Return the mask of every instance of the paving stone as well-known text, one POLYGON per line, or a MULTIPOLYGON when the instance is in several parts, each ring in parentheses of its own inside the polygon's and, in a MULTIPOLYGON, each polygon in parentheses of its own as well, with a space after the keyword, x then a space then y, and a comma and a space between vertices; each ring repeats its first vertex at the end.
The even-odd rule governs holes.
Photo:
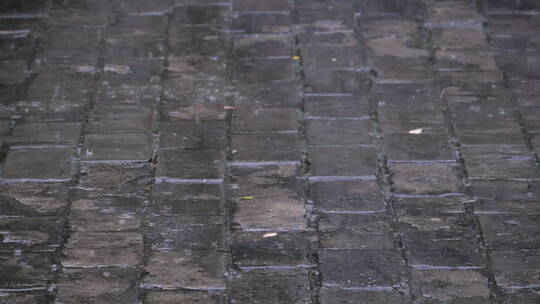
POLYGON ((465 303, 484 304, 491 303, 487 279, 478 272, 470 270, 415 270, 412 272, 413 280, 417 282, 414 289, 418 295, 418 299, 419 303, 465 303))
POLYGON ((0 68, 2 72, 0 74, 0 84, 21 84, 25 80, 26 76, 27 62, 24 60, 12 60, 8 61, 0 61, 0 68))
POLYGON ((129 194, 142 195, 147 189, 151 181, 152 175, 152 168, 150 164, 133 164, 129 163, 119 164, 97 163, 82 163, 80 171, 81 175, 79 178, 79 189, 86 191, 89 195, 100 194, 129 194))
POLYGON ((364 303, 401 304, 409 303, 409 296, 396 291, 357 291, 346 289, 336 289, 322 288, 320 292, 320 300, 321 304, 343 303, 344 304, 364 303))
POLYGON ((336 145, 359 144, 371 144, 375 138, 373 122, 369 119, 359 120, 354 119, 348 120, 333 120, 318 119, 314 120, 307 120, 305 123, 305 131, 308 144, 315 145, 336 145))
POLYGON ((292 165, 283 165, 279 166, 275 166, 247 169, 237 169, 232 172, 230 179, 232 192, 230 193, 235 212, 234 217, 235 225, 243 229, 304 229, 306 225, 304 217, 306 212, 298 181, 296 180, 298 167, 292 165))
POLYGON ((57 184, 0 184, 0 216, 13 217, 28 217, 52 215, 58 215, 65 211, 67 204, 68 189, 65 185, 57 184))
POLYGON ((173 19, 176 23, 186 25, 206 25, 210 24, 217 25, 222 24, 226 22, 228 18, 230 8, 229 5, 224 5, 218 3, 214 5, 188 5, 176 6, 173 11, 172 16, 173 19))
POLYGON ((232 242, 232 259, 236 266, 243 267, 278 266, 287 266, 308 265, 308 254, 309 246, 306 232, 234 232, 232 242))
POLYGON ((291 56, 293 49, 291 35, 277 34, 269 34, 263 36, 253 35, 234 37, 234 55, 240 58, 255 58, 260 57, 283 56, 291 56))
POLYGON ((525 146, 518 123, 517 121, 505 121, 498 120, 494 121, 480 121, 458 122, 454 123, 460 143, 464 145, 489 145, 493 146, 498 145, 506 145, 525 146))
POLYGON ((183 215, 167 216, 161 212, 153 210, 147 215, 146 222, 146 243, 154 250, 210 250, 222 248, 222 240, 224 225, 223 217, 219 216, 199 216, 183 215))
POLYGON ((85 147, 82 153, 81 157, 83 161, 113 161, 136 162, 147 162, 152 156, 152 148, 153 142, 150 135, 144 134, 89 134, 85 136, 85 147))
POLYGON ((223 178, 224 170, 224 164, 223 166, 224 157, 223 152, 214 150, 182 150, 176 149, 174 150, 161 150, 159 153, 159 157, 156 172, 156 176, 159 178, 182 179, 218 179, 223 178))
POLYGON ((390 249, 394 248, 394 244, 392 236, 389 218, 383 214, 350 214, 328 213, 322 213, 319 220, 320 240, 320 247, 331 249, 371 249, 375 250, 390 249))
POLYGON ((296 77, 294 65, 292 59, 246 59, 237 61, 233 66, 235 81, 240 84, 262 84, 277 81, 283 81, 292 80, 296 77))
MULTIPOLYGON (((0 286, 4 289, 21 289, 47 286, 49 278, 49 269, 52 262, 51 260, 51 256, 47 254, 35 254, 28 253, 21 255, 8 256, 4 255, 0 256, 0 269, 3 274, 0 280, 0 286)), ((5 302, 9 304, 13 302, 5 302)), ((0 301, 3 301, 1 296, 0 301)))
POLYGON ((189 303, 212 304, 217 304, 222 303, 223 296, 218 292, 212 291, 207 292, 205 291, 189 291, 155 291, 149 292, 146 298, 146 303, 151 304, 175 304, 180 302, 178 301, 189 303))
POLYGON ((131 80, 102 80, 97 86, 97 90, 95 96, 95 102, 96 106, 129 106, 140 105, 147 106, 155 104, 160 98, 161 85, 154 83, 148 83, 144 84, 131 80))
POLYGON ((107 232, 73 232, 63 251, 64 257, 61 262, 64 267, 69 268, 92 268, 115 267, 125 268, 131 266, 139 265, 142 261, 143 245, 142 235, 135 232, 117 232, 113 233, 107 232))
POLYGON ((336 96, 314 95, 305 97, 305 113, 308 118, 317 117, 330 117, 335 118, 358 117, 364 117, 368 115, 369 111, 369 102, 361 98, 357 98, 350 96, 336 96))
POLYGON ((384 210, 385 206, 381 190, 375 180, 358 181, 350 180, 339 180, 335 181, 314 181, 310 183, 311 195, 316 209, 323 210, 348 211, 379 211, 384 210))
POLYGON ((151 132, 153 128, 153 122, 154 114, 152 108, 138 107, 131 107, 126 106, 122 107, 96 107, 89 114, 90 118, 85 130, 88 133, 140 133, 151 132))
POLYGON ((362 55, 362 50, 357 46, 345 46, 337 48, 333 45, 326 45, 315 44, 311 45, 308 45, 301 47, 301 54, 303 66, 306 68, 359 68, 365 65, 364 59, 362 55))
POLYGON ((345 69, 319 69, 311 68, 304 70, 304 74, 305 88, 307 93, 342 93, 353 94, 359 96, 366 95, 371 85, 371 76, 369 72, 345 69))
POLYGON ((31 123, 16 125, 13 130, 12 135, 8 140, 10 145, 67 145, 74 146, 78 141, 82 130, 81 123, 61 122, 62 123, 52 122, 47 122, 45 123, 31 123))
POLYGON ((306 270, 298 269, 286 270, 244 270, 238 273, 238 275, 232 279, 231 286, 231 298, 234 303, 242 304, 253 303, 269 304, 272 303, 280 304, 291 303, 306 304, 310 302, 309 285, 309 280, 306 270))
POLYGON ((72 201, 70 207, 70 221, 71 229, 77 231, 93 231, 97 232, 120 231, 136 230, 140 227, 142 220, 141 211, 143 203, 142 200, 132 197, 115 197, 83 198, 72 201))
POLYGON ((301 45, 318 44, 328 44, 350 46, 356 46, 359 42, 352 28, 347 26, 340 20, 325 20, 325 21, 312 24, 304 24, 302 27, 303 31, 297 33, 298 40, 301 45))
POLYGON ((236 152, 233 153, 233 160, 240 162, 254 162, 277 161, 298 161, 300 157, 300 151, 298 151, 298 138, 297 134, 281 133, 283 134, 244 134, 232 136, 232 150, 236 152))
POLYGON ((162 13, 169 11, 174 1, 170 0, 159 0, 150 2, 150 3, 143 0, 137 0, 133 1, 129 0, 127 1, 122 1, 119 3, 120 11, 125 12, 129 14, 162 13))
POLYGON ((454 196, 436 197, 398 197, 394 199, 398 215, 414 217, 417 216, 438 216, 450 214, 465 213, 465 204, 466 200, 465 196, 459 195, 454 196))
POLYGON ((300 95, 300 88, 296 82, 278 82, 274 83, 253 85, 237 86, 238 94, 235 99, 235 103, 237 107, 245 107, 249 106, 255 108, 266 108, 281 107, 294 108, 299 106, 301 100, 300 95))
POLYGON ((292 25, 292 19, 290 13, 271 12, 260 14, 259 13, 253 14, 239 14, 232 19, 232 28, 233 30, 247 34, 255 34, 278 33, 286 33, 290 32, 290 28, 292 25))
POLYGON ((405 266, 401 256, 397 250, 382 250, 324 250, 320 255, 320 268, 323 286, 342 287, 346 287, 391 286, 405 284, 405 266), (350 267, 355 264, 357 267, 350 267))
POLYGON ((71 148, 32 148, 30 149, 12 149, 8 151, 2 171, 2 177, 6 179, 34 180, 57 181, 66 181, 70 179, 72 175, 72 159, 74 156, 74 150, 71 148))
POLYGON ((448 214, 441 216, 402 216, 399 218, 403 241, 408 256, 408 260, 411 265, 423 265, 450 267, 481 267, 483 264, 483 259, 477 244, 479 235, 475 230, 475 223, 472 219, 463 214, 453 215, 448 214))
POLYGON ((278 0, 270 2, 262 0, 234 0, 233 3, 233 10, 240 12, 264 12, 268 11, 272 12, 281 11, 290 11, 292 7, 288 0, 278 0))
POLYGON ((12 293, 3 293, 0 299, 1 301, 5 301, 6 303, 19 304, 31 303, 40 304, 45 304, 49 303, 49 295, 45 292, 38 292, 26 293, 14 292, 12 293))
POLYGON ((195 27, 185 27, 181 26, 181 21, 171 20, 171 26, 169 29, 169 34, 168 43, 173 54, 176 55, 189 53, 190 54, 195 54, 211 56, 219 55, 223 55, 226 50, 224 46, 229 39, 228 35, 215 26, 213 25, 199 25, 195 27))
POLYGON ((465 159, 465 165, 469 178, 474 179, 532 179, 538 177, 538 172, 533 166, 532 161, 529 157, 521 158, 511 158, 513 157, 506 158, 500 157, 496 158, 482 157, 471 157, 465 159))
POLYGON ((311 23, 315 23, 321 20, 338 20, 347 23, 351 21, 353 16, 352 15, 353 10, 352 3, 342 2, 338 1, 324 2, 300 1, 297 5, 296 9, 297 15, 297 21, 304 24, 311 23))
POLYGON ((492 266, 497 283, 498 284, 504 287, 511 288, 514 286, 533 286, 539 283, 539 279, 537 273, 540 267, 540 252, 536 251, 521 251, 509 250, 507 251, 498 251, 491 253, 492 266))
POLYGON ((449 146, 449 137, 445 134, 389 134, 384 136, 385 148, 387 158, 391 161, 427 161, 450 160, 454 160, 455 158, 449 146))
POLYGON ((538 220, 538 214, 519 215, 515 214, 480 214, 478 215, 486 244, 494 250, 510 249, 511 250, 537 250, 539 241, 538 238, 538 225, 536 224, 538 220))
POLYGON ((528 291, 530 290, 520 291, 515 291, 507 293, 504 304, 518 303, 529 304, 533 304, 537 302, 540 298, 537 291, 537 290, 532 289, 534 290, 528 291))
POLYGON ((60 303, 95 303, 104 304, 121 303, 123 304, 134 303, 138 301, 137 283, 140 272, 134 269, 128 268, 101 268, 97 269, 64 269, 57 284, 58 289, 55 302, 60 303))
POLYGON ((85 27, 104 28, 109 22, 109 14, 111 7, 111 3, 105 2, 94 2, 87 5, 80 3, 71 3, 67 6, 59 7, 53 7, 49 12, 48 24, 51 26, 64 26, 67 24, 74 27, 85 27))
POLYGON ((426 194, 438 194, 459 192, 457 174, 455 170, 455 165, 442 163, 396 163, 388 165, 393 174, 393 183, 398 193, 415 195, 426 194))
POLYGON ((210 121, 208 122, 164 122, 160 123, 160 146, 163 148, 179 148, 202 149, 222 149, 225 145, 225 123, 222 121, 210 121))
POLYGON ((311 171, 314 176, 361 176, 374 175, 376 172, 376 150, 374 147, 352 146, 313 146, 309 148, 308 154, 312 164, 311 171))
POLYGON ((61 234, 63 222, 56 217, 30 217, 26 218, 8 218, 0 219, 0 252, 10 253, 27 252, 52 252, 60 245, 61 239, 61 234))
POLYGON ((241 108, 234 112, 232 122, 232 133, 246 133, 269 132, 295 132, 298 130, 296 112, 289 108, 257 108, 253 109, 245 108, 241 108))
POLYGON ((163 183, 158 183, 152 188, 153 207, 161 213, 168 215, 221 215, 223 212, 220 199, 221 195, 221 185, 217 184, 185 184, 163 183))
POLYGON ((145 268, 148 273, 143 280, 143 286, 170 289, 175 288, 198 289, 213 289, 224 288, 225 284, 225 262, 223 254, 212 251, 165 251, 153 253, 148 260, 145 268))

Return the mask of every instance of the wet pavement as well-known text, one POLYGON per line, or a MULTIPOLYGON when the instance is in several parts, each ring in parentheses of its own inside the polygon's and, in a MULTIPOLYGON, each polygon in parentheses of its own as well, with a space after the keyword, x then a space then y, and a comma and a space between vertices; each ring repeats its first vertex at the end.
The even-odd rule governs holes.
POLYGON ((174 303, 363 304, 531 304, 540 302, 540 4, 537 0, 223 0, 1 0, 0 11, 0 303, 170 304, 174 303))

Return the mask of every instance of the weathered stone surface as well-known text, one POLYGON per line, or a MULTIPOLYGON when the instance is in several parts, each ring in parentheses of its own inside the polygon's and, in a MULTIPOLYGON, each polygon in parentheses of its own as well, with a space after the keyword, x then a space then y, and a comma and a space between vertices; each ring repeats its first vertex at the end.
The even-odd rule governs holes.
POLYGON ((298 130, 296 112, 289 108, 279 108, 264 108, 263 109, 257 108, 253 109, 247 108, 240 108, 233 113, 232 132, 237 133, 275 132, 294 132, 298 130))
POLYGON ((81 157, 83 161, 113 161, 136 162, 146 162, 150 160, 152 156, 152 148, 153 142, 150 135, 144 134, 88 134, 85 138, 85 142, 81 157))
POLYGON ((153 253, 147 262, 145 268, 148 273, 143 280, 143 286, 169 289, 176 288, 199 289, 214 289, 223 288, 225 284, 224 274, 224 259, 223 254, 213 251, 185 251, 165 251, 153 253))
POLYGON ((281 165, 279 166, 274 166, 246 169, 239 168, 232 171, 231 182, 231 198, 234 205, 234 221, 239 228, 246 229, 304 229, 306 224, 304 218, 305 212, 304 201, 300 191, 299 182, 296 180, 298 169, 295 165, 281 165))
POLYGON ((157 250, 210 250, 222 248, 224 223, 223 217, 219 216, 202 216, 182 215, 168 216, 157 210, 152 210, 148 215, 146 221, 146 229, 145 234, 147 238, 146 242, 152 249, 157 250))
MULTIPOLYGON (((22 255, 6 256, 0 256, 0 271, 2 271, 2 275, 0 279, 0 287, 7 289, 21 289, 38 287, 42 287, 46 286, 49 279, 49 266, 51 262, 51 256, 46 254, 37 254, 27 253, 22 255)), ((2 301, 2 297, 0 297, 0 301, 2 301)), ((9 304, 13 302, 5 302, 9 304)))
POLYGON ((65 256, 62 260, 62 265, 67 268, 76 267, 90 268, 111 267, 119 267, 123 268, 140 264, 142 262, 143 242, 141 234, 134 232, 114 232, 116 233, 76 231, 72 234, 63 251, 65 256))
POLYGON ((308 264, 308 254, 309 246, 306 232, 244 232, 240 231, 233 234, 232 254, 233 262, 240 267, 275 266, 291 266, 304 265, 308 264))
POLYGON ((238 275, 232 279, 231 286, 231 295, 232 301, 239 304, 256 303, 284 303, 291 303, 306 304, 310 302, 309 289, 309 282, 306 270, 299 269, 297 270, 244 270, 238 273, 238 275))
POLYGON ((311 95, 305 97, 305 113, 308 117, 329 117, 336 118, 359 117, 365 117, 369 112, 369 102, 361 98, 356 98, 352 96, 344 95, 346 96, 327 96, 323 95, 311 95))
POLYGON ((85 131, 89 133, 140 133, 151 132, 153 128, 153 124, 154 114, 152 108, 128 106, 124 106, 122 107, 97 107, 92 110, 89 115, 90 116, 88 124, 85 131))
POLYGON ((134 197, 109 197, 87 198, 83 197, 72 201, 70 207, 71 212, 70 217, 70 221, 71 229, 75 231, 82 231, 103 232, 137 230, 140 226, 142 221, 141 211, 143 203, 142 200, 134 197))
POLYGON ((305 129, 308 144, 315 145, 336 145, 359 144, 369 144, 373 142, 374 138, 374 127, 372 121, 368 119, 360 120, 353 119, 349 120, 331 120, 318 119, 314 120, 307 120, 306 123, 305 129))
POLYGON ((22 145, 67 145, 74 146, 79 140, 81 133, 81 123, 77 123, 63 122, 59 123, 53 122, 47 123, 31 123, 18 125, 17 124, 13 130, 12 135, 8 140, 9 145, 17 146, 22 145))
POLYGON ((151 304, 175 304, 184 302, 189 303, 212 304, 218 304, 223 302, 223 296, 218 292, 212 291, 208 292, 204 291, 189 291, 167 291, 149 292, 146 297, 146 303, 151 304))
POLYGON ((490 293, 487 284, 487 279, 478 272, 470 270, 414 270, 412 274, 417 286, 413 286, 419 297, 419 303, 463 303, 486 304, 491 302, 489 297, 490 293))
POLYGON ((443 163, 441 164, 436 163, 432 164, 428 163, 398 163, 389 165, 390 169, 393 173, 393 178, 394 186, 398 193, 417 195, 418 194, 433 194, 454 193, 459 191, 458 184, 457 173, 455 169, 455 165, 443 163))
POLYGON ((314 176, 367 176, 376 174, 377 151, 374 147, 352 146, 313 146, 309 148, 308 154, 312 164, 311 171, 314 176))
POLYGON ((398 250, 383 250, 377 249, 375 250, 324 250, 320 255, 320 266, 323 285, 338 287, 356 287, 379 286, 394 286, 399 287, 399 285, 405 284, 405 265, 398 250))
POLYGON ((353 180, 321 181, 315 181, 311 182, 310 186, 315 208, 322 210, 347 211, 381 211, 385 208, 383 195, 375 179, 371 180, 361 180, 357 181, 353 180))
POLYGON ((178 148, 201 149, 222 149, 225 145, 225 124, 223 121, 185 122, 178 122, 166 122, 160 123, 160 147, 165 148, 178 148))
POLYGON ((374 214, 361 214, 363 215, 353 214, 324 213, 320 215, 319 226, 320 234, 320 245, 322 248, 335 249, 390 249, 395 248, 389 219, 384 213, 374 214))
POLYGON ((300 158, 300 152, 298 149, 298 138, 297 134, 291 134, 285 133, 279 134, 248 134, 234 135, 232 138, 233 160, 240 162, 254 162, 277 161, 298 161, 300 158))
POLYGON ((159 178, 182 179, 218 179, 223 178, 224 164, 223 166, 224 153, 218 150, 185 150, 175 149, 173 150, 161 150, 159 153, 159 157, 157 166, 156 175, 159 178))
POLYGON ((72 175, 72 164, 74 156, 74 150, 71 148, 31 148, 29 149, 12 149, 8 151, 2 170, 2 178, 9 179, 32 180, 57 181, 65 181, 70 179, 72 175))
POLYGON ((64 211, 67 206, 68 189, 65 185, 57 184, 44 185, 40 184, 0 184, 0 216, 11 217, 28 217, 46 215, 57 215, 64 211))
POLYGON ((138 295, 137 292, 137 283, 140 272, 131 268, 103 268, 101 269, 64 269, 59 279, 57 287, 58 289, 55 302, 60 303, 94 303, 105 304, 120 303, 125 304, 137 302, 138 295))
MULTIPOLYGON (((445 134, 389 134, 385 136, 385 148, 387 156, 390 161, 429 161, 454 160, 455 158, 449 146, 449 137, 445 134)), ((420 127, 421 132, 424 130, 420 127)))
POLYGON ((409 296, 396 291, 357 291, 346 289, 336 289, 322 288, 320 292, 320 298, 321 304, 326 304, 341 303, 345 304, 366 303, 396 304, 402 304, 409 303, 409 296))
POLYGON ((0 219, 0 251, 9 253, 26 252, 52 252, 60 245, 61 239, 60 233, 62 229, 63 222, 59 219, 55 217, 39 217, 17 218, 8 218, 0 219))
POLYGON ((79 178, 79 188, 90 195, 109 194, 132 194, 141 195, 147 190, 152 178, 152 168, 150 164, 127 163, 121 164, 95 163, 82 163, 80 171, 81 175, 79 178))
POLYGON ((514 214, 479 214, 480 224, 483 230, 485 240, 488 246, 494 249, 500 250, 505 249, 518 250, 535 250, 538 246, 539 242, 538 231, 540 229, 537 224, 539 215, 535 214, 520 215, 514 214))
POLYGON ((540 280, 536 274, 540 268, 540 253, 537 251, 498 251, 491 254, 493 269, 497 283, 504 287, 511 288, 514 286, 533 286, 539 283, 540 280))

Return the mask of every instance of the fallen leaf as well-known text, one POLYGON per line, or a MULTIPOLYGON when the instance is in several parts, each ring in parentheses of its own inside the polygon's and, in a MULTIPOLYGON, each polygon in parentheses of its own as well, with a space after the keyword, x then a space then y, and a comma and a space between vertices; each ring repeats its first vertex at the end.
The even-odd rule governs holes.
POLYGON ((300 60, 300 56, 293 56, 292 59, 297 61, 300 60))
POLYGON ((255 199, 255 197, 251 196, 243 196, 245 197, 240 197, 240 199, 248 200, 255 199))
POLYGON ((409 131, 408 133, 411 134, 422 134, 423 130, 424 129, 420 128, 418 129, 414 129, 409 131))
POLYGON ((274 232, 270 232, 272 233, 266 233, 263 235, 263 239, 264 238, 274 237, 278 235, 278 233, 274 232))
POLYGON ((224 108, 223 106, 224 110, 233 110, 237 108, 233 106, 224 106, 224 108))

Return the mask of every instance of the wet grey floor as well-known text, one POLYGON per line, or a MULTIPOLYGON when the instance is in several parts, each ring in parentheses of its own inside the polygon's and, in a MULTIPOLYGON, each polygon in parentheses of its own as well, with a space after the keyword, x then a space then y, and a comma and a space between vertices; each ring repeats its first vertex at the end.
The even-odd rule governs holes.
POLYGON ((0 0, 0 303, 197 304, 527 304, 540 303, 540 88, 540 1, 530 0, 222 0, 0 0))

